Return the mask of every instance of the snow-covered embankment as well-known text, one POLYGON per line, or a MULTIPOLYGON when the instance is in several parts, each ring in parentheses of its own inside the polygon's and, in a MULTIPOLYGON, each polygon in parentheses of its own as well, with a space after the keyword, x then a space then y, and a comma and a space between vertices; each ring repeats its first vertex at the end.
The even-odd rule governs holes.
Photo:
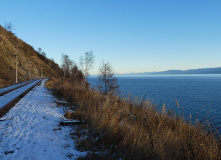
POLYGON ((62 127, 59 126, 59 121, 64 118, 64 107, 57 107, 56 98, 51 95, 44 85, 46 80, 43 80, 41 85, 36 87, 31 91, 14 106, 5 116, 1 118, 0 125, 0 159, 6 160, 7 159, 14 159, 18 160, 23 159, 43 160, 52 159, 54 160, 69 159, 69 158, 74 159, 81 155, 87 154, 79 152, 74 149, 74 141, 71 139, 70 134, 72 128, 68 126, 62 127))

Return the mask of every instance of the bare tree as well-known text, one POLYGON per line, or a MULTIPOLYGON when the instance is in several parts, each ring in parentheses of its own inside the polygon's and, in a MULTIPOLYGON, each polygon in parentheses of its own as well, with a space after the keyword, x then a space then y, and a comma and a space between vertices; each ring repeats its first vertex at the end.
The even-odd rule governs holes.
POLYGON ((82 72, 81 73, 81 69, 80 71, 76 65, 74 65, 71 69, 71 79, 72 83, 76 85, 83 84, 84 84, 84 80, 85 82, 84 78, 85 78, 82 72))
POLYGON ((79 64, 80 70, 82 70, 83 72, 84 68, 84 59, 82 55, 79 59, 80 60, 79 64))
POLYGON ((64 72, 64 77, 66 78, 70 78, 71 76, 71 68, 73 67, 74 61, 70 60, 69 56, 67 55, 62 54, 62 68, 64 72))
POLYGON ((114 77, 114 73, 110 63, 108 62, 106 63, 102 62, 102 64, 99 69, 100 73, 98 77, 98 88, 106 95, 112 93, 110 94, 115 94, 117 91, 118 87, 117 83, 117 79, 114 77))
POLYGON ((42 54, 42 49, 39 47, 37 51, 39 54, 42 54))
POLYGON ((80 60, 80 67, 83 72, 85 76, 86 81, 89 74, 90 69, 93 69, 94 59, 95 56, 93 55, 93 51, 89 52, 86 52, 83 58, 81 55, 80 60))
POLYGON ((42 55, 46 58, 47 57, 46 54, 42 49, 42 48, 39 47, 37 50, 38 53, 42 55))
POLYGON ((46 57, 46 53, 43 51, 41 54, 45 57, 46 57))
POLYGON ((50 60, 55 63, 55 61, 52 57, 50 60))
POLYGON ((5 22, 5 28, 8 32, 9 31, 10 40, 11 42, 11 38, 14 33, 13 34, 14 27, 11 22, 9 23, 5 22))

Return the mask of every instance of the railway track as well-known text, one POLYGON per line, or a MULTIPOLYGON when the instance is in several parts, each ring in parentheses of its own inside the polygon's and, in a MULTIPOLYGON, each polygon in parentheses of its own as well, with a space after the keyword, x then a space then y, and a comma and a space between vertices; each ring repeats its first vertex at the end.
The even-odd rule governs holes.
POLYGON ((29 81, 18 84, 15 84, 4 88, 0 88, 0 96, 4 96, 3 95, 8 93, 19 88, 24 86, 36 80, 31 80, 29 81))
POLYGON ((4 115, 8 110, 24 96, 37 85, 43 80, 41 79, 36 79, 38 80, 34 80, 17 85, 14 85, 6 88, 0 89, 0 117, 4 115))

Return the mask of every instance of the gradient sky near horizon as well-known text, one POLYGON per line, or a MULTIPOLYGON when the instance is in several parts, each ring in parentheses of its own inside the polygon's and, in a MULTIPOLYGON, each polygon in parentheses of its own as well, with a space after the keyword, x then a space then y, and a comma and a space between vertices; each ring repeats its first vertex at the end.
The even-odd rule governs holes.
POLYGON ((62 53, 67 55, 78 64, 79 57, 88 51, 93 51, 95 58, 94 68, 90 74, 97 74, 100 65, 102 61, 109 61, 116 73, 144 72, 163 71, 173 69, 179 69, 183 70, 200 68, 221 67, 221 0, 120 0, 21 0, 0 0, 0 25, 4 26, 5 22, 11 22, 14 26, 14 31, 17 36, 31 45, 36 49, 40 47, 46 53, 47 57, 52 58, 60 65, 62 53))

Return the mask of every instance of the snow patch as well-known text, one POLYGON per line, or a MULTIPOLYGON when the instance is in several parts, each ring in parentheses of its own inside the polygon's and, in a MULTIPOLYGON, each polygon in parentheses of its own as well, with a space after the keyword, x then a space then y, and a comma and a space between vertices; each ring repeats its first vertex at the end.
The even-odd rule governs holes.
POLYGON ((88 152, 80 152, 75 149, 74 141, 71 137, 70 134, 73 128, 69 126, 59 126, 59 122, 62 120, 66 120, 63 115, 64 115, 64 107, 59 108, 55 102, 57 99, 51 95, 45 87, 45 80, 43 80, 40 86, 37 86, 31 91, 14 106, 5 116, 1 118, 0 125, 0 159, 7 160, 46 160, 51 159, 55 160, 72 159, 76 159, 80 156, 85 156, 88 152))

